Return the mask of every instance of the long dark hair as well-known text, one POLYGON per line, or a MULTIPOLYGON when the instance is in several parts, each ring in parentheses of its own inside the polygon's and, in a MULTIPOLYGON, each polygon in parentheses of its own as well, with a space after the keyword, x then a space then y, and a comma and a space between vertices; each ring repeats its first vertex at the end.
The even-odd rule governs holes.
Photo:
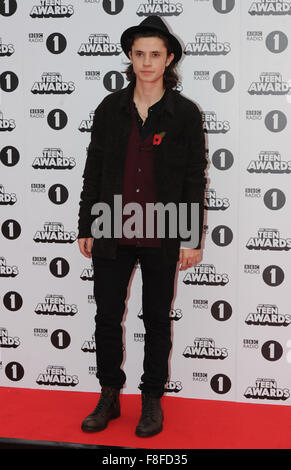
MULTIPOLYGON (((167 37, 160 33, 154 30, 147 30, 142 32, 136 33, 128 39, 127 44, 127 51, 131 50, 133 43, 136 38, 145 37, 157 37, 163 40, 164 44, 167 49, 167 53, 168 57, 171 54, 172 50, 171 44, 167 37)), ((169 65, 165 69, 163 80, 165 88, 176 88, 180 81, 180 79, 176 69, 177 65, 174 58, 169 65)), ((132 83, 136 81, 136 76, 131 63, 126 63, 127 67, 124 72, 128 81, 132 83)))

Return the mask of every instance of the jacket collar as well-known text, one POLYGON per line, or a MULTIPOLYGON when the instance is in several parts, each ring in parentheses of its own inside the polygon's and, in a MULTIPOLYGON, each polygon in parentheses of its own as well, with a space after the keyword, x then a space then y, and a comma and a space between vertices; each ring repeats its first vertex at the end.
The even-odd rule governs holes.
MULTIPOLYGON (((122 90, 119 103, 119 107, 128 113, 130 113, 131 112, 130 107, 130 102, 134 89, 135 85, 136 84, 131 82, 123 89, 122 90)), ((169 89, 165 92, 166 94, 163 107, 165 111, 172 115, 174 115, 173 89, 169 89)))

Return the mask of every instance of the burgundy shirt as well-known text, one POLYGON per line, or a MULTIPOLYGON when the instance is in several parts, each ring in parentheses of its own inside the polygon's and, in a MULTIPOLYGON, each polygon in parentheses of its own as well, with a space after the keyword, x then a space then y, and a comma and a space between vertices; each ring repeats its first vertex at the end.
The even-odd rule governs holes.
MULTIPOLYGON (((157 121, 159 111, 162 105, 167 89, 161 100, 148 109, 149 116, 142 127, 142 121, 138 113, 132 96, 130 101, 130 105, 132 114, 132 125, 127 150, 122 198, 122 209, 126 203, 135 202, 140 204, 143 210, 142 237, 136 236, 130 239, 123 236, 118 239, 118 244, 152 247, 161 247, 161 240, 157 236, 156 232, 157 222, 157 213, 154 217, 154 238, 146 238, 146 203, 156 203, 156 198, 154 181, 153 160, 153 140, 155 125, 157 121), (155 115, 151 116, 152 111, 155 115)), ((124 222, 129 219, 134 215, 134 211, 129 215, 123 215, 122 220, 122 227, 124 226, 124 222)), ((131 225, 131 231, 135 229, 135 225, 131 225)))

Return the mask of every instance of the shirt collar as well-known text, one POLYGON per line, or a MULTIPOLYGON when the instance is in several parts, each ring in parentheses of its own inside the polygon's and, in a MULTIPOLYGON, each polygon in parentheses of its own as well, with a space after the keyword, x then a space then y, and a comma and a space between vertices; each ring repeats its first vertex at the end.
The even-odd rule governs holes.
MULTIPOLYGON (((164 110, 170 114, 174 115, 173 98, 173 90, 169 89, 166 89, 164 94, 160 100, 150 107, 154 109, 158 108, 163 105, 164 110)), ((130 113, 130 100, 132 100, 135 83, 131 82, 130 82, 126 88, 124 89, 124 93, 122 93, 119 103, 120 108, 125 110, 126 112, 130 113)))

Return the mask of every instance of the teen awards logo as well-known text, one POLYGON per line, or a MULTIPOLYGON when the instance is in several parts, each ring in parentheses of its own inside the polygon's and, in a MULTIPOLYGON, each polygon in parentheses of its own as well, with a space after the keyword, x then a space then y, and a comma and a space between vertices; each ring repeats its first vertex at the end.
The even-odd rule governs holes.
POLYGON ((224 273, 222 274, 217 273, 214 264, 199 264, 193 267, 193 272, 187 272, 184 277, 183 282, 188 285, 199 285, 220 286, 225 286, 229 281, 228 275, 224 273))
POLYGON ((74 14, 74 9, 72 5, 63 4, 63 0, 40 0, 39 4, 32 7, 30 14, 31 18, 68 18, 74 14))
POLYGON ((283 82, 281 74, 278 72, 270 73, 272 72, 264 72, 260 74, 259 82, 252 82, 247 92, 252 95, 284 95, 289 94, 290 86, 287 82, 283 82))
POLYGON ((223 211, 229 208, 230 204, 229 199, 224 197, 218 197, 215 190, 213 189, 208 189, 205 193, 205 209, 208 210, 223 210, 223 211))
POLYGON ((229 42, 218 42, 217 37, 215 33, 206 33, 196 33, 194 41, 195 42, 187 43, 184 51, 185 55, 193 55, 197 56, 212 55, 216 56, 219 55, 226 55, 231 51, 231 47, 229 42))
POLYGON ((0 185, 0 205, 12 205, 16 203, 17 202, 17 198, 15 193, 6 193, 5 190, 4 186, 1 184, 0 185))
POLYGON ((165 385, 164 391, 167 393, 179 393, 182 389, 182 382, 180 381, 168 381, 165 385))
POLYGON ((2 256, 0 256, 0 277, 14 277, 18 275, 19 273, 18 267, 16 266, 11 266, 7 265, 6 259, 2 256))
POLYGON ((258 230, 258 237, 251 237, 247 243, 246 247, 251 250, 262 250, 283 251, 289 251, 291 248, 291 238, 281 238, 279 230, 270 228, 262 228, 258 230))
POLYGON ((193 345, 186 346, 186 347, 182 355, 187 358, 206 359, 220 359, 222 360, 228 357, 228 350, 224 347, 220 348, 216 347, 214 339, 209 338, 195 338, 193 345))
POLYGON ((40 82, 35 82, 30 90, 34 94, 71 94, 75 90, 75 86, 72 81, 64 82, 60 73, 56 72, 43 72, 40 82))
POLYGON ((72 243, 76 240, 77 236, 73 230, 69 232, 64 230, 64 225, 60 222, 44 222, 44 231, 37 231, 34 236, 33 240, 38 243, 72 243))
POLYGON ((9 331, 5 328, 0 327, 0 348, 16 348, 20 345, 20 341, 19 337, 15 337, 9 336, 8 332, 9 331))
POLYGON ((82 120, 79 126, 79 131, 83 133, 84 132, 91 132, 93 124, 93 122, 95 111, 91 111, 89 114, 89 119, 85 120, 82 120))
POLYGON ((258 156, 258 160, 252 160, 249 164, 247 170, 250 173, 256 173, 258 174, 263 173, 268 174, 266 173, 275 174, 289 174, 291 171, 291 161, 282 161, 280 152, 276 151, 261 151, 258 156))
POLYGON ((72 387, 76 386, 79 382, 77 375, 68 375, 64 366, 60 366, 48 365, 45 373, 40 373, 37 378, 36 381, 37 384, 40 385, 61 386, 72 387))
POLYGON ((89 268, 84 268, 80 276, 81 279, 85 281, 90 280, 88 281, 93 281, 93 272, 94 274, 93 268, 93 264, 91 261, 91 267, 89 268))
POLYGON ((252 2, 252 3, 248 11, 250 15, 257 15, 261 16, 268 15, 286 15, 291 14, 291 5, 290 1, 280 0, 256 0, 252 2))
POLYGON ((53 316, 53 315, 58 316, 72 316, 78 313, 78 307, 74 304, 67 304, 63 295, 51 294, 47 294, 44 302, 39 302, 34 310, 36 314, 40 315, 53 316))
MULTIPOLYGON (((180 320, 183 316, 182 310, 179 308, 175 308, 170 310, 169 316, 171 320, 176 321, 180 320)), ((142 308, 141 308, 137 316, 138 318, 142 320, 143 318, 143 313, 142 308)))
POLYGON ((3 56, 10 57, 15 51, 15 49, 13 44, 6 44, 2 43, 2 39, 0 36, 0 57, 5 57, 3 56))
POLYGON ((213 111, 206 111, 203 113, 204 119, 204 127, 207 133, 216 134, 220 134, 220 133, 224 134, 230 130, 230 125, 229 121, 219 121, 215 112, 213 111))
POLYGON ((96 351, 96 345, 95 336, 93 333, 92 336, 90 340, 85 340, 81 348, 82 351, 84 352, 95 353, 96 351))
POLYGON ((65 170, 74 168, 76 164, 75 157, 64 157, 63 152, 60 148, 45 148, 42 152, 42 157, 35 157, 31 166, 35 169, 44 169, 51 170, 49 169, 65 170))
POLYGON ((90 34, 89 38, 87 43, 82 43, 77 53, 82 56, 110 56, 117 55, 121 54, 122 50, 120 43, 114 43, 110 42, 109 34, 104 33, 96 33, 94 34, 90 34))
POLYGON ((249 399, 257 399, 276 400, 280 400, 284 401, 290 397, 290 392, 288 388, 278 388, 277 383, 275 379, 263 378, 257 378, 254 386, 248 386, 245 392, 244 396, 249 399))
POLYGON ((13 131, 16 127, 16 124, 14 119, 10 119, 4 118, 2 111, 0 111, 0 131, 4 132, 8 131, 9 132, 13 131))
POLYGON ((159 15, 160 16, 176 16, 180 15, 183 11, 182 4, 180 3, 175 3, 169 0, 148 0, 147 3, 141 3, 138 7, 136 13, 139 16, 159 15))
POLYGON ((266 326, 264 325, 273 326, 289 326, 291 322, 291 314, 280 314, 277 306, 269 304, 259 304, 256 309, 256 312, 250 313, 246 316, 245 323, 249 325, 255 325, 266 326))

